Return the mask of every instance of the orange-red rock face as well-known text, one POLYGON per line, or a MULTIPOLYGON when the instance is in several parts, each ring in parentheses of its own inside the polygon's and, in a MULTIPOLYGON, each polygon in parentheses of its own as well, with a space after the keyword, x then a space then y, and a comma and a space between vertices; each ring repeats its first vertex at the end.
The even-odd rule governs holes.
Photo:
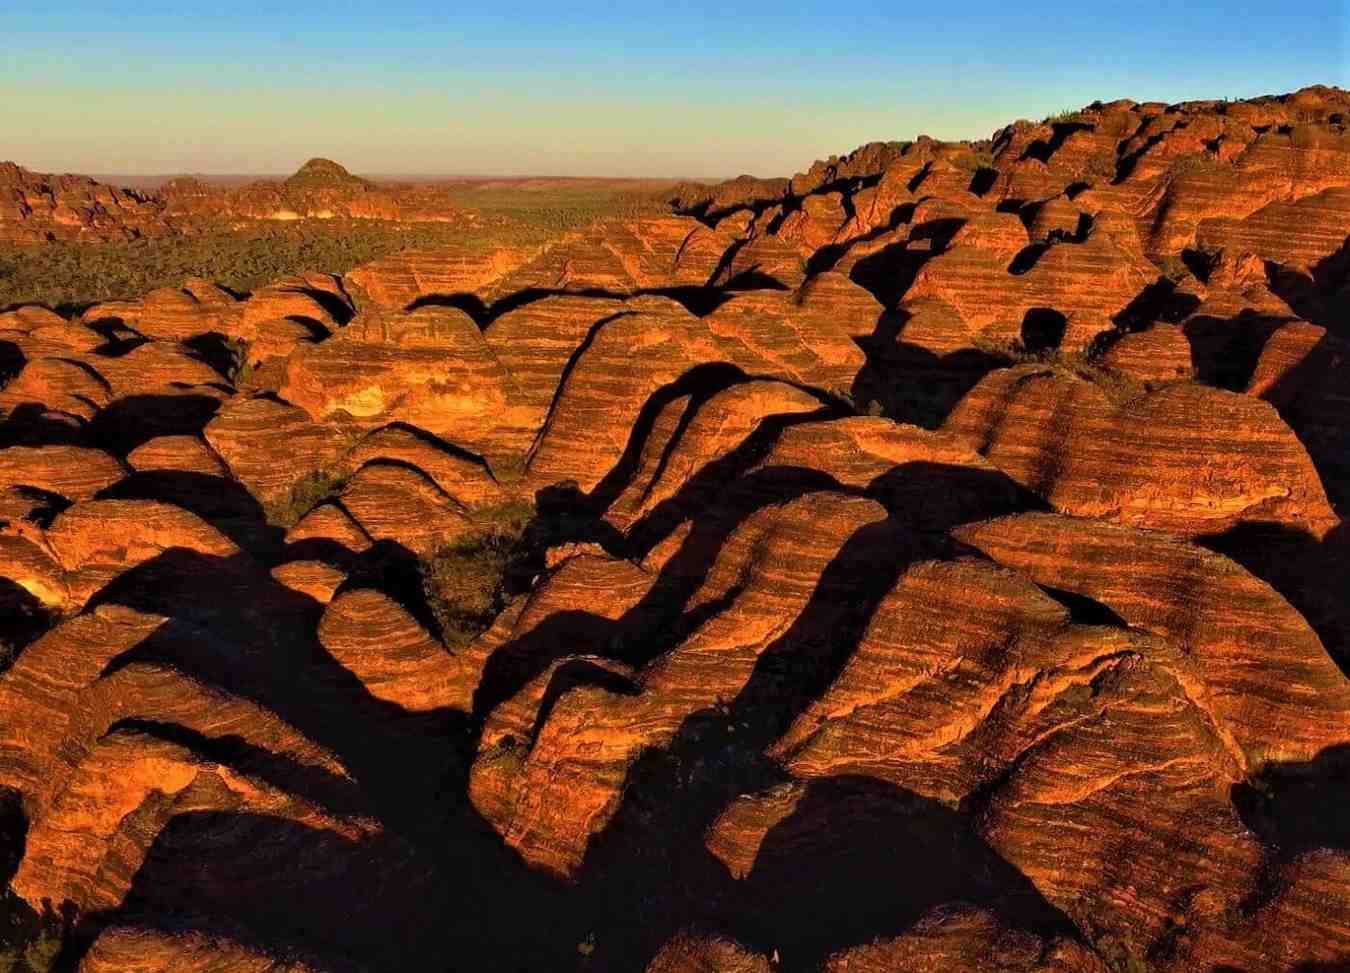
MULTIPOLYGON (((1321 88, 1243 103, 1101 104, 1041 123, 1017 122, 982 143, 875 143, 789 178, 677 189, 672 216, 600 221, 531 251, 409 251, 337 277, 310 272, 237 296, 200 279, 66 318, 31 305, 0 313, 0 849, 8 911, 64 910, 70 961, 86 971, 399 973, 415 969, 727 971, 1287 971, 1350 969, 1350 839, 1340 810, 1350 799, 1350 476, 1346 365, 1348 95, 1321 88), (446 640, 456 584, 472 587, 484 631, 446 640), (203 357, 203 335, 246 342, 253 378, 203 357), (533 508, 519 544, 510 524, 533 508)), ((23 191, 0 196, 0 237, 117 235, 142 205, 152 223, 237 208, 251 216, 436 218, 435 196, 373 187, 320 160, 289 181, 224 193, 178 184, 166 204, 3 170, 23 191)))

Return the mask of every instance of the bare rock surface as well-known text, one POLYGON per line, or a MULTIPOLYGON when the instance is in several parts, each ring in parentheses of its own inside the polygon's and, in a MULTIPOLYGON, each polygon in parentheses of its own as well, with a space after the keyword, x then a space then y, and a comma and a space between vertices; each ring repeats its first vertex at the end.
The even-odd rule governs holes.
MULTIPOLYGON (((577 224, 543 245, 406 250, 337 277, 315 269, 238 294, 202 278, 70 314, 23 303, 0 314, 0 938, 58 930, 63 966, 92 973, 390 973, 426 969, 722 971, 1328 971, 1350 967, 1350 783, 1349 330, 1350 94, 1316 87, 1242 102, 1098 103, 1042 121, 1018 121, 977 142, 874 142, 781 179, 675 187, 667 214, 577 224)), ((460 220, 441 187, 377 185, 320 158, 287 180, 220 189, 187 179, 150 194, 0 164, 0 241, 33 246, 184 235, 223 219, 460 220)))

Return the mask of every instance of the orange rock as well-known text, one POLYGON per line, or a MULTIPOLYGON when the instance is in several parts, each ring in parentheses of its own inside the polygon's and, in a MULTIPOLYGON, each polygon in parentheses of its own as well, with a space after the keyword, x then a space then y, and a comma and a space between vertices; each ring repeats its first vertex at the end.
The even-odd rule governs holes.
POLYGON ((733 299, 705 318, 708 327, 726 347, 729 358, 751 373, 765 374, 825 389, 849 389, 865 361, 857 340, 872 334, 884 310, 870 294, 838 273, 825 273, 809 279, 796 294, 777 291, 755 291, 733 299))
POLYGON ((371 539, 392 541, 419 555, 430 554, 436 547, 456 541, 472 530, 472 523, 463 506, 439 488, 429 477, 414 468, 376 460, 362 466, 343 489, 340 500, 345 510, 371 539))
POLYGON ((1191 357, 1191 346, 1183 331, 1174 325, 1157 324, 1142 331, 1126 334, 1109 347, 1100 360, 1102 365, 1125 374, 1140 382, 1159 383, 1190 379, 1194 372, 1191 357))
POLYGON ((1347 738, 1345 714, 1350 711, 1350 686, 1307 623, 1276 591, 1226 558, 1168 535, 1047 514, 1026 514, 958 528, 955 536, 1042 585, 1087 597, 1134 626, 1175 641, 1204 667, 1204 678, 1212 690, 1212 708, 1255 764, 1266 759, 1304 759, 1347 738))
POLYGON ((203 436, 212 449, 229 467, 232 474, 259 500, 268 501, 285 497, 293 485, 307 474, 334 467, 347 442, 334 427, 313 422, 302 409, 265 397, 236 399, 221 410, 203 430, 203 436))
POLYGON ((67 323, 65 318, 53 311, 40 305, 30 304, 0 314, 0 329, 13 330, 23 333, 29 333, 34 330, 46 327, 60 327, 67 323))
POLYGON ((871 543, 885 544, 878 530, 884 513, 874 502, 817 493, 751 518, 736 531, 689 607, 724 595, 739 580, 739 592, 725 609, 678 646, 640 671, 634 696, 600 685, 581 685, 566 692, 555 703, 525 751, 480 755, 480 763, 511 762, 508 798, 493 800, 492 822, 506 842, 534 866, 566 877, 576 874, 590 839, 616 812, 630 766, 644 748, 665 746, 688 715, 742 692, 762 652, 783 652, 799 638, 808 640, 815 624, 827 629, 847 600, 847 580, 831 601, 811 600, 824 569, 846 545, 861 558, 871 543), (823 609, 788 627, 811 603, 823 609))
POLYGON ((1192 384, 1173 384, 1115 406, 1095 384, 1031 365, 992 373, 963 400, 943 427, 981 451, 995 466, 1063 512, 1189 535, 1219 533, 1245 521, 1281 522, 1321 537, 1338 522, 1305 449, 1273 410, 1244 396, 1192 384), (1194 456, 1205 455, 1204 476, 1194 476, 1194 456))
POLYGON ((646 973, 769 973, 773 968, 766 957, 749 951, 743 946, 725 938, 681 934, 665 944, 646 969, 646 973))
POLYGON ((183 549, 217 557, 229 557, 239 554, 239 548, 218 530, 187 510, 165 503, 149 500, 93 500, 76 504, 58 515, 46 533, 47 542, 54 557, 67 572, 73 602, 77 607, 110 581, 135 566, 151 560, 173 549, 183 549))
POLYGON ((524 417, 516 406, 513 382, 484 339, 476 324, 463 311, 429 306, 406 315, 379 311, 365 311, 323 344, 299 347, 289 360, 280 395, 321 421, 342 416, 362 429, 401 420, 481 455, 496 456, 523 451, 527 442, 524 417))
POLYGON ((375 305, 401 311, 421 298, 436 296, 474 295, 480 302, 486 298, 497 281, 524 263, 532 254, 528 250, 500 247, 491 248, 485 251, 466 240, 462 248, 452 242, 434 251, 410 250, 376 260, 351 270, 344 279, 345 285, 361 290, 375 305))
POLYGON ((347 578, 345 573, 321 561, 302 560, 287 562, 272 569, 271 575, 279 583, 293 590, 312 597, 320 603, 325 604, 331 601, 334 594, 347 578))
POLYGON ((151 439, 127 454, 126 462, 136 472, 163 471, 178 471, 215 476, 227 475, 227 469, 224 463, 206 443, 194 436, 165 436, 151 439))
POLYGON ((888 973, 895 970, 926 969, 942 970, 983 969, 1008 973, 1105 973, 1110 968, 1088 949, 1072 941, 1058 940, 1048 942, 1033 934, 1000 921, 993 913, 969 906, 956 906, 932 911, 901 936, 846 950, 830 958, 823 973, 888 973))
POLYGON ((528 418, 525 424, 535 432, 543 426, 564 373, 596 330, 613 319, 632 312, 621 300, 563 294, 548 296, 505 313, 492 321, 484 331, 484 338, 488 346, 514 380, 518 407, 528 418))
POLYGON ((309 548, 331 555, 339 551, 347 555, 363 552, 371 547, 372 540, 347 512, 335 503, 324 503, 315 507, 287 532, 285 540, 289 550, 309 548))
POLYGON ((623 494, 608 508, 606 519, 623 529, 678 497, 682 505, 701 506, 716 492, 718 479, 716 464, 741 448, 757 429, 784 424, 794 417, 824 411, 820 399, 786 383, 759 380, 736 384, 697 403, 682 399, 671 403, 669 420, 664 409, 645 444, 633 476, 623 494))
POLYGON ((339 468, 351 474, 367 463, 378 462, 408 466, 428 478, 445 494, 466 508, 489 507, 505 502, 508 494, 482 460, 457 450, 416 428, 404 425, 390 425, 368 434, 341 458, 339 468))
POLYGON ((72 903, 83 912, 117 907, 124 899, 155 838, 178 814, 241 812, 292 820, 305 827, 330 831, 351 841, 374 830, 373 821, 344 821, 253 776, 202 758, 184 747, 135 730, 125 729, 112 732, 97 743, 46 815, 29 830, 27 852, 11 884, 18 895, 36 904, 45 899, 72 903))
POLYGON ((355 676, 366 690, 378 699, 415 712, 433 711, 447 705, 459 671, 454 658, 403 609, 388 597, 373 589, 354 589, 334 598, 325 611, 318 630, 319 641, 340 665, 355 676))
POLYGON ((0 450, 0 489, 18 486, 44 491, 73 501, 88 500, 123 477, 126 469, 116 459, 98 450, 66 446, 53 446, 34 448, 17 446, 0 450))
POLYGON ((1278 327, 1263 348, 1247 391, 1271 403, 1304 443, 1333 503, 1343 515, 1350 506, 1350 462, 1346 450, 1350 435, 1347 407, 1346 371, 1350 366, 1350 349, 1345 342, 1312 325, 1296 322, 1278 327))
POLYGON ((702 363, 725 361, 724 351, 705 323, 666 302, 654 302, 602 324, 562 381, 544 429, 526 468, 530 482, 542 485, 573 479, 584 491, 593 488, 623 455, 636 419, 650 396, 664 386, 674 385, 683 375, 702 363))
POLYGON ((176 934, 150 929, 114 927, 99 934, 79 965, 80 973, 314 973, 318 968, 299 961, 279 961, 267 952, 201 934, 176 934))
POLYGON ((236 304, 222 304, 211 295, 205 303, 188 291, 174 288, 161 288, 136 301, 98 304, 83 313, 82 320, 90 324, 114 322, 126 325, 147 338, 174 341, 183 341, 215 332, 229 337, 239 333, 239 309, 236 304))
POLYGON ((0 410, 13 413, 28 407, 39 406, 87 419, 92 418, 99 409, 108 404, 112 397, 109 383, 98 372, 81 363, 60 358, 40 358, 27 362, 18 376, 0 390, 0 410))

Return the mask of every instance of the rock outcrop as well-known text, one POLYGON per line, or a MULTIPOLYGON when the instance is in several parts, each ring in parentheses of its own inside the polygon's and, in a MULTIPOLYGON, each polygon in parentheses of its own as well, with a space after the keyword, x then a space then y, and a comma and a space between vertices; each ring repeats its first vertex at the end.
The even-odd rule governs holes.
MULTIPOLYGON (((60 935, 63 966, 86 971, 372 973, 427 969, 722 971, 1329 971, 1350 966, 1350 845, 1341 808, 1350 800, 1350 557, 1346 323, 1350 94, 1317 88, 1244 102, 1101 103, 1041 122, 1019 121, 981 142, 876 142, 786 178, 677 188, 669 215, 603 219, 538 246, 404 251, 339 276, 306 272, 237 295, 200 278, 68 317, 30 304, 0 313, 0 936, 60 935)), ((224 190, 178 181, 161 197, 0 167, 0 241, 121 239, 176 232, 216 218, 444 219, 437 192, 376 185, 317 159, 288 181, 224 190)))

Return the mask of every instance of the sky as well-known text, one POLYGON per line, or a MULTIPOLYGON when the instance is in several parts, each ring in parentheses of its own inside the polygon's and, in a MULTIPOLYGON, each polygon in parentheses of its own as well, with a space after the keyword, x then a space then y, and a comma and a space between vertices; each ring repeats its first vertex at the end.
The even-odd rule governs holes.
POLYGON ((356 173, 724 177, 789 175, 822 158, 873 140, 986 137, 1003 124, 1119 97, 1168 101, 1281 93, 1314 83, 1350 85, 1350 0, 1137 0, 1133 2, 966 0, 939 2, 620 2, 348 2, 340 0, 74 2, 70 0, 10 0, 0 4, 0 155, 34 169, 102 174, 289 173, 311 156, 332 157, 356 173))

